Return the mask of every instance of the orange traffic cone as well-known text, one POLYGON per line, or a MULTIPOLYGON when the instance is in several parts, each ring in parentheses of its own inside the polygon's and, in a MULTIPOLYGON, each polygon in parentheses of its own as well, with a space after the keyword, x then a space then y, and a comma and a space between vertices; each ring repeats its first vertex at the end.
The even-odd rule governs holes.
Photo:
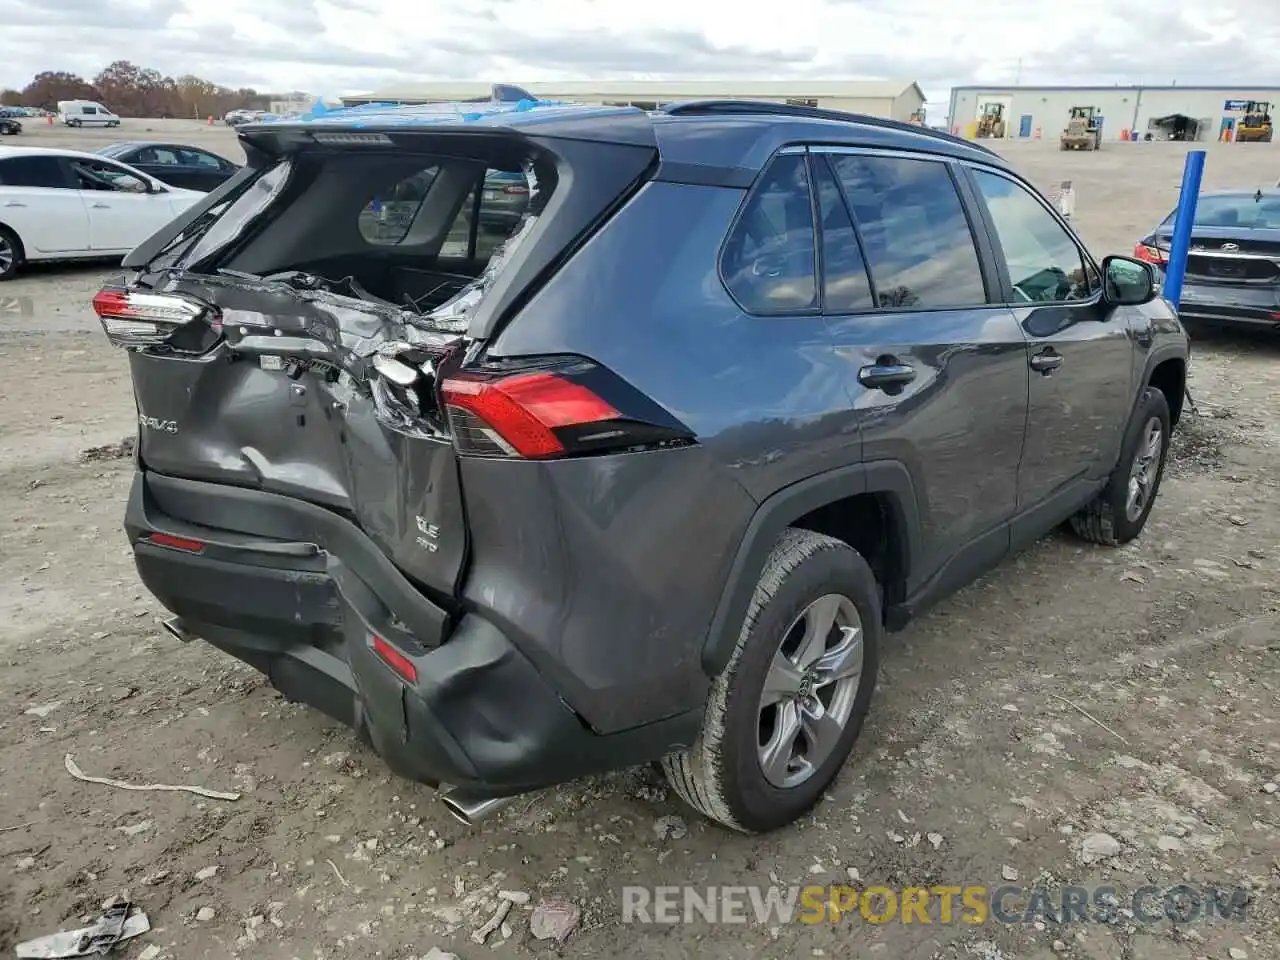
POLYGON ((54 121, 54 118, 52 114, 47 115, 47 121, 48 125, 53 125, 54 121))
POLYGON ((209 115, 207 121, 208 125, 213 125, 214 121, 213 115, 209 115))

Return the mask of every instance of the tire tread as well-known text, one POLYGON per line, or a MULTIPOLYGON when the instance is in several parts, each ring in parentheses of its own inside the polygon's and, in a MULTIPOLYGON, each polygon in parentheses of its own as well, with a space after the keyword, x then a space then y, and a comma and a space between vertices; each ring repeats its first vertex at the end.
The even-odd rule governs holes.
POLYGON ((726 666, 715 679, 709 692, 703 729, 697 740, 688 750, 668 755, 662 761, 663 770, 676 794, 698 812, 735 830, 745 833, 754 832, 739 822, 723 792, 724 774, 722 768, 723 758, 719 748, 724 736, 735 671, 763 610, 792 572, 808 559, 826 550, 850 551, 847 544, 832 537, 799 528, 786 528, 770 555, 753 593, 739 637, 726 666))

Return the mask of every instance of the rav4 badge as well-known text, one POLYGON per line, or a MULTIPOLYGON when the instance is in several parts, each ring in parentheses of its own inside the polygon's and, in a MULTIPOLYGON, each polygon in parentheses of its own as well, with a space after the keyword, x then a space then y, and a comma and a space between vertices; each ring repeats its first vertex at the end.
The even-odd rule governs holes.
POLYGON ((139 414, 139 425, 144 428, 175 434, 178 432, 178 425, 176 421, 147 416, 143 414, 139 414))

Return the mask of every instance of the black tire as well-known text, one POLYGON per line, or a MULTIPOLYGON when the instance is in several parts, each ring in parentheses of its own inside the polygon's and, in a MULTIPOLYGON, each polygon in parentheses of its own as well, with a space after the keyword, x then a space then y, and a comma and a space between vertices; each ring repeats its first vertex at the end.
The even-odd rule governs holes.
POLYGON ((1147 388, 1139 401, 1127 430, 1120 458, 1105 487, 1098 497, 1070 519, 1070 527, 1081 538, 1098 544, 1117 545, 1126 543, 1137 537, 1144 527, 1157 496, 1167 460, 1171 437, 1171 420, 1167 399, 1159 389, 1147 388), (1151 461, 1145 493, 1140 510, 1130 516, 1130 482, 1137 458, 1145 454, 1152 423, 1159 425, 1160 437, 1158 456, 1151 461))
POLYGON ((701 733, 690 749, 664 758, 662 768, 676 793, 698 812, 744 834, 764 832, 790 824, 814 806, 841 770, 859 734, 875 688, 882 623, 879 586, 862 555, 840 540, 802 529, 788 528, 775 546, 759 579, 736 646, 725 669, 711 684, 701 733), (838 738, 826 758, 813 765, 806 779, 793 786, 778 787, 767 779, 761 762, 761 695, 775 655, 784 651, 799 617, 819 599, 832 595, 850 601, 861 623, 862 655, 860 676, 847 682, 853 701, 838 738))
POLYGON ((0 224, 0 283, 16 276, 24 260, 24 249, 20 239, 12 230, 0 224), (10 256, 4 256, 6 250, 11 252, 10 256))

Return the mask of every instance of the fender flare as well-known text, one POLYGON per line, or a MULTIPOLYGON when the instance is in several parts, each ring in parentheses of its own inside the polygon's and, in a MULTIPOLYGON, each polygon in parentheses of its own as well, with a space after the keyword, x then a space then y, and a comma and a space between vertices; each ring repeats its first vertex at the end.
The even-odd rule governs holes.
POLYGON ((741 538, 704 642, 701 659, 704 671, 713 678, 725 668, 734 650, 753 595, 766 562, 783 531, 806 514, 841 499, 864 493, 883 494, 893 513, 894 526, 901 536, 897 547, 904 575, 910 580, 910 572, 918 566, 920 554, 920 524, 914 483, 906 466, 892 459, 840 467, 799 481, 773 493, 759 504, 741 538))
POLYGON ((1132 399, 1131 410, 1136 410, 1146 389, 1150 386, 1154 371, 1161 364, 1169 360, 1180 360, 1184 366, 1184 374, 1183 387, 1185 403, 1186 381, 1190 359, 1188 352, 1180 344, 1172 343, 1152 350, 1146 358, 1141 375, 1136 383, 1134 395, 1132 399))

